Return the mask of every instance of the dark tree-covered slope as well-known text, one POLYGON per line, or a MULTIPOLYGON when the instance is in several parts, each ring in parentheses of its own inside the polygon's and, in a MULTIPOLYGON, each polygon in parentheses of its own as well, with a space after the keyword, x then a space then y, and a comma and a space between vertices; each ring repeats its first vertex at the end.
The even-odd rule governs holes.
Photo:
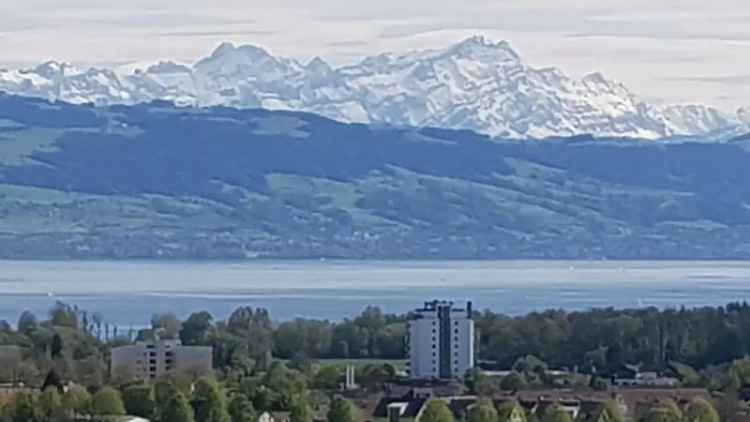
POLYGON ((532 142, 494 140, 470 132, 433 129, 383 128, 343 124, 308 114, 222 108, 182 109, 160 103, 130 107, 97 108, 0 95, 0 258, 218 258, 279 257, 412 258, 619 258, 645 259, 750 258, 750 157, 743 138, 727 143, 667 143, 582 137, 532 142))

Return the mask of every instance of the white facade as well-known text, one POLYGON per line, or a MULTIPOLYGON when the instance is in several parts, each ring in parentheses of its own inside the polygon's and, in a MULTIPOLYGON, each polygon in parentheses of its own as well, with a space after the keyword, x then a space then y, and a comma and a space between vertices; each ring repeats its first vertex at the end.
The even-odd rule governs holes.
POLYGON ((140 342, 134 345, 121 347, 112 349, 111 356, 111 371, 114 376, 147 380, 155 379, 167 374, 180 374, 192 376, 198 376, 210 373, 212 369, 212 347, 182 346, 179 340, 161 340, 149 342, 140 342))
POLYGON ((453 308, 453 302, 426 302, 424 308, 416 310, 413 319, 409 321, 409 341, 410 375, 412 379, 434 379, 463 378, 474 366, 474 323, 471 317, 471 303, 464 309, 453 308))

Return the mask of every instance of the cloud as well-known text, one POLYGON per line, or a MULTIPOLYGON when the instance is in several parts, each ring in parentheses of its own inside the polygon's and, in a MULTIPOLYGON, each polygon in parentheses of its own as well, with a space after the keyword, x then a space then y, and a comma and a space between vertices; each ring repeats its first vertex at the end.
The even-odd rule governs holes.
POLYGON ((204 31, 182 31, 160 32, 155 32, 153 35, 160 37, 230 37, 253 36, 271 36, 279 33, 279 31, 273 30, 223 30, 215 31, 208 30, 204 31))
POLYGON ((362 48, 366 47, 370 44, 368 41, 358 40, 345 40, 341 41, 337 41, 325 43, 327 47, 342 48, 362 48))
POLYGON ((738 33, 734 34, 730 33, 700 33, 692 34, 681 32, 663 32, 649 31, 627 30, 618 31, 606 30, 596 31, 569 34, 565 37, 572 38, 599 38, 603 37, 618 38, 633 38, 656 39, 700 40, 729 41, 736 41, 743 42, 750 41, 750 34, 738 33))
POLYGON ((712 76, 687 76, 675 77, 659 78, 665 81, 697 83, 731 85, 734 86, 750 85, 750 74, 745 75, 712 76))
POLYGON ((171 11, 149 11, 139 10, 117 11, 97 11, 86 14, 67 11, 62 12, 53 10, 36 16, 34 20, 39 21, 53 22, 59 24, 74 24, 78 26, 87 26, 97 29, 101 28, 126 27, 136 30, 141 30, 153 28, 178 27, 199 27, 244 24, 252 24, 257 22, 253 19, 234 18, 230 16, 171 11))

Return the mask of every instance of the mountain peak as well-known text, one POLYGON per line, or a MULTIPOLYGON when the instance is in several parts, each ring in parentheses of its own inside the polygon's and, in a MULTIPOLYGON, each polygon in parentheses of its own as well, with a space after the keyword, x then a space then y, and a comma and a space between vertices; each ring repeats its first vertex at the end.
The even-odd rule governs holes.
POLYGON ((48 61, 37 66, 32 69, 26 70, 25 72, 29 73, 33 72, 45 78, 50 79, 63 76, 74 68, 68 63, 53 61, 48 61))
POLYGON ((231 53, 235 51, 236 47, 233 43, 229 42, 223 42, 215 49, 211 55, 211 57, 218 57, 226 55, 231 53))
POLYGON ((449 48, 448 51, 465 56, 478 57, 501 54, 504 58, 516 61, 520 61, 521 57, 512 47, 507 41, 494 42, 487 38, 481 35, 477 35, 468 38, 449 48))
POLYGON ((264 56, 271 56, 268 52, 262 48, 249 44, 237 46, 230 42, 224 42, 218 46, 211 55, 211 58, 217 58, 235 55, 239 55, 251 57, 264 56))
POLYGON ((274 57, 263 49, 252 45, 245 45, 237 46, 232 43, 226 42, 220 45, 211 55, 197 62, 194 66, 194 70, 216 72, 224 71, 229 72, 236 72, 248 66, 254 67, 261 63, 271 62, 276 61, 274 57))
POLYGON ((610 82, 605 76, 603 73, 596 71, 598 72, 593 72, 585 75, 582 79, 585 82, 589 82, 597 84, 609 84, 610 82))
POLYGON ((314 57, 306 66, 307 69, 314 71, 319 71, 328 72, 332 70, 332 69, 328 63, 318 56, 314 57))
POLYGON ((176 63, 172 61, 161 61, 147 68, 147 73, 190 73, 191 69, 187 66, 176 63))

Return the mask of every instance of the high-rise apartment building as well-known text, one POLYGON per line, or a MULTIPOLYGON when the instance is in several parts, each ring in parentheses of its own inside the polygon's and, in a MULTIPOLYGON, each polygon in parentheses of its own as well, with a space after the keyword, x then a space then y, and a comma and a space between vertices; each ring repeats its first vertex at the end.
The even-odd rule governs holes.
POLYGON ((441 301, 425 302, 424 308, 415 310, 413 317, 409 322, 408 338, 410 365, 410 375, 412 379, 439 379, 462 378, 474 367, 474 322, 472 318, 472 303, 468 302, 466 308, 455 308, 453 302, 441 301))

